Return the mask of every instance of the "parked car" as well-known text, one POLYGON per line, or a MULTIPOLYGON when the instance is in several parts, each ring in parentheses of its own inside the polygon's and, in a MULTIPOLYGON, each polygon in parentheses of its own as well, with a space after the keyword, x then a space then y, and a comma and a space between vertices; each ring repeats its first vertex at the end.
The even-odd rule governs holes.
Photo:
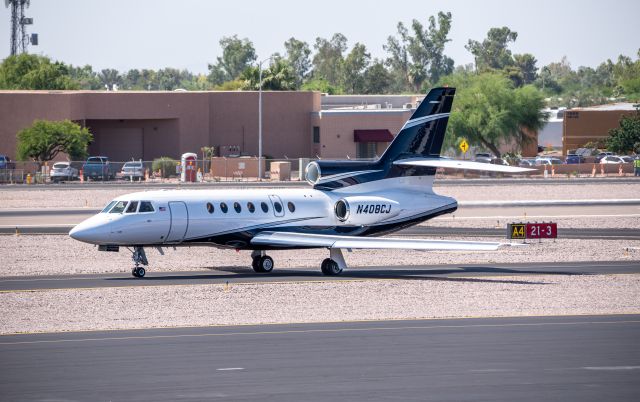
POLYGON ((54 163, 50 172, 50 180, 55 183, 62 181, 70 181, 78 179, 79 175, 78 169, 72 167, 69 162, 57 162, 54 163))
POLYGON ((535 163, 537 166, 548 165, 560 165, 564 163, 559 158, 551 157, 540 157, 536 158, 535 163))
POLYGON ((535 166, 535 159, 519 159, 521 160, 517 163, 520 167, 524 167, 526 168, 535 166))
POLYGON ((612 156, 616 155, 612 152, 601 152, 596 155, 596 160, 595 158, 596 163, 598 163, 602 160, 601 159, 607 156, 612 156))
POLYGON ((474 157, 474 161, 482 163, 491 163, 491 161, 493 157, 491 154, 487 153, 476 153, 474 157))
POLYGON ((8 156, 4 155, 0 155, 0 169, 15 169, 15 163, 11 161, 11 160, 8 156))
POLYGON ((83 166, 83 179, 86 180, 90 178, 94 180, 98 179, 103 180, 111 180, 115 178, 115 173, 112 169, 108 157, 104 156, 92 156, 87 159, 83 166))
POLYGON ((623 157, 615 155, 609 155, 611 156, 606 156, 600 160, 600 163, 605 164, 618 164, 629 163, 623 157))
POLYGON ((624 161, 624 163, 633 163, 634 159, 634 157, 632 156, 621 156, 621 157, 624 161))
POLYGON ((585 162, 585 160, 584 156, 576 154, 568 154, 565 160, 566 165, 567 164, 580 164, 585 162))
POLYGON ((144 169, 143 165, 141 161, 131 161, 125 163, 120 173, 121 177, 126 180, 136 181, 140 181, 145 179, 144 173, 144 169))

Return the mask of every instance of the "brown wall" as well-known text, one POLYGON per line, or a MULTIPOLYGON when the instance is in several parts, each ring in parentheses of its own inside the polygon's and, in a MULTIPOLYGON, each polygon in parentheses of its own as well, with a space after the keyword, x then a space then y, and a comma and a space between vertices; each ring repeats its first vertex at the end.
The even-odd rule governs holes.
POLYGON ((634 113, 633 111, 619 110, 585 110, 576 109, 565 111, 563 126, 563 154, 567 154, 568 150, 574 149, 582 147, 588 142, 606 139, 609 135, 608 130, 619 126, 619 121, 622 116, 634 113), (577 114, 572 115, 572 111, 577 114))
MULTIPOLYGON (((90 148, 91 153, 109 156, 114 160, 136 158, 151 159, 161 156, 177 157, 184 152, 199 152, 202 146, 240 145, 244 154, 257 155, 258 147, 258 92, 111 92, 89 91, 0 91, 0 153, 15 158, 16 133, 38 119, 56 120, 71 119, 87 125, 92 129, 96 137, 90 148)), ((264 91, 263 96, 263 153, 277 158, 288 157, 312 156, 311 133, 311 114, 320 110, 320 92, 272 92, 264 91)))

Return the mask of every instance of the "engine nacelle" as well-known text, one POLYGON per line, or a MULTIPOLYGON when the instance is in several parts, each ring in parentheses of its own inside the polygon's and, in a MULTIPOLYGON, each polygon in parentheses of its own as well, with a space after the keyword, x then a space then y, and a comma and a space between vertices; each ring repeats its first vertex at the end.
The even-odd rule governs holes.
POLYGON ((399 203, 395 201, 382 197, 364 196, 353 196, 341 199, 336 202, 334 206, 334 212, 337 219, 342 223, 348 225, 365 225, 380 222, 395 216, 400 213, 399 203))

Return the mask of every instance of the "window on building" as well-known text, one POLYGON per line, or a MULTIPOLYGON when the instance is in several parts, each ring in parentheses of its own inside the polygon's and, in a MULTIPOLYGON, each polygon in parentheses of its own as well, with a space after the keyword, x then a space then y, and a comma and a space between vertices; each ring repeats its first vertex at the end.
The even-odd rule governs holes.
POLYGON ((314 126, 313 129, 313 143, 315 144, 319 144, 320 142, 320 127, 318 126, 314 126))
POLYGON ((376 157, 376 153, 377 143, 375 142, 357 142, 356 157, 359 159, 371 159, 376 157))

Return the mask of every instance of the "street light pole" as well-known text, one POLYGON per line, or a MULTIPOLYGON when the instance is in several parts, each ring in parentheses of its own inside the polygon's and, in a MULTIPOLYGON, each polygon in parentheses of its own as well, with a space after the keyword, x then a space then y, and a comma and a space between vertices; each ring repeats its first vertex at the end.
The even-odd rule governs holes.
POLYGON ((259 140, 258 149, 258 180, 261 180, 263 176, 262 167, 262 138, 262 64, 267 61, 271 60, 273 56, 259 62, 259 95, 258 116, 259 120, 258 125, 258 142, 259 140))

